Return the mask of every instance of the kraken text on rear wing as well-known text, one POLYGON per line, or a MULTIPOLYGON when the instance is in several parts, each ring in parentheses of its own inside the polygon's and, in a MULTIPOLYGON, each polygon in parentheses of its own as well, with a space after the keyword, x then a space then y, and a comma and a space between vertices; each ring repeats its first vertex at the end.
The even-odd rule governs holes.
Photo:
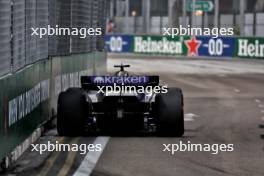
POLYGON ((83 88, 93 89, 97 89, 97 86, 113 86, 114 84, 118 85, 135 86, 155 86, 159 85, 159 76, 82 76, 81 79, 81 84, 83 88))

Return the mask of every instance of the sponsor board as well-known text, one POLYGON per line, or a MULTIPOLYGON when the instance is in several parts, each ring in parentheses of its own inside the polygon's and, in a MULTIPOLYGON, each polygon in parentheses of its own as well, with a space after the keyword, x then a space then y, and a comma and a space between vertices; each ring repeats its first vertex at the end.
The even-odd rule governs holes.
MULTIPOLYGON (((91 75, 94 71, 99 71, 104 74, 104 70, 100 71, 99 67, 105 64, 105 54, 101 52, 93 52, 95 53, 82 54, 60 57, 55 57, 50 59, 37 62, 29 66, 24 69, 13 74, 0 79, 0 138, 1 147, 0 156, 0 160, 2 160, 12 152, 16 146, 20 144, 37 128, 46 121, 50 119, 54 112, 56 112, 58 94, 69 87, 76 87, 80 86, 80 77, 86 75, 91 75)), ((20 150, 20 153, 25 150, 20 150)), ((21 154, 14 154, 17 156, 21 154)))
POLYGON ((248 58, 255 58, 264 59, 264 38, 236 37, 220 37, 214 38, 211 36, 178 36, 173 38, 170 36, 146 35, 107 35, 106 38, 106 44, 108 52, 128 52, 132 53, 153 54, 175 55, 182 56, 204 56, 215 57, 222 58, 220 57, 231 58, 235 57, 248 58))
POLYGON ((174 38, 166 36, 134 36, 133 49, 134 52, 136 53, 140 53, 159 54, 167 54, 178 55, 182 55, 186 52, 183 47, 183 43, 184 37, 174 37, 174 38))
POLYGON ((239 57, 252 58, 257 58, 264 59, 264 38, 237 38, 236 45, 235 56, 239 57))
POLYGON ((131 49, 133 40, 133 36, 129 35, 107 35, 105 38, 105 45, 108 52, 131 52, 131 49))
POLYGON ((198 56, 199 54, 198 50, 201 45, 201 41, 199 40, 195 37, 193 37, 189 38, 190 39, 184 41, 184 43, 187 48, 187 55, 190 56, 198 56))
POLYGON ((48 99, 49 99, 50 92, 49 88, 50 83, 50 79, 47 79, 37 84, 32 88, 26 92, 9 101, 8 104, 8 128, 19 120, 25 117, 38 107, 40 103, 42 103, 48 99))
POLYGON ((235 38, 229 37, 220 37, 216 38, 203 36, 196 37, 198 38, 196 39, 201 43, 198 50, 199 54, 199 56, 207 56, 226 57, 233 57, 234 54, 233 53, 235 46, 235 38))

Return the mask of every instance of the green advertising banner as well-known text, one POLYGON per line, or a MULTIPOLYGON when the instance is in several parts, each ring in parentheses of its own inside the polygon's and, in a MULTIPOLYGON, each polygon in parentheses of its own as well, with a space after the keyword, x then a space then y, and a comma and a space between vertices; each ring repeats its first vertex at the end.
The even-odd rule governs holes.
POLYGON ((187 47, 185 46, 183 41, 188 39, 191 37, 185 36, 187 37, 180 36, 182 37, 174 37, 174 38, 167 36, 156 36, 142 35, 140 36, 138 35, 133 37, 134 42, 133 43, 133 52, 136 53, 154 54, 158 54, 177 55, 186 55, 187 53, 187 47))
POLYGON ((245 38, 237 38, 236 43, 235 53, 235 57, 252 58, 256 58, 263 59, 264 57, 264 38, 247 38, 243 37, 245 38))
POLYGON ((264 38, 244 37, 226 37, 220 36, 216 38, 209 36, 177 36, 173 37, 169 36, 153 35, 120 35, 117 34, 113 35, 107 35, 105 39, 105 45, 108 52, 121 53, 133 53, 146 54, 155 55, 153 54, 162 55, 168 55, 187 56, 191 57, 193 56, 204 57, 233 58, 249 58, 264 59, 264 38))
POLYGON ((56 115, 57 97, 60 92, 70 87, 78 87, 80 84, 80 76, 85 75, 91 75, 95 73, 106 72, 106 56, 104 52, 92 52, 94 53, 81 54, 77 54, 69 56, 54 57, 47 60, 40 61, 21 70, 11 75, 8 75, 0 80, 0 141, 1 145, 0 156, 0 162, 17 146, 23 142, 40 124, 50 119, 52 115, 56 115))

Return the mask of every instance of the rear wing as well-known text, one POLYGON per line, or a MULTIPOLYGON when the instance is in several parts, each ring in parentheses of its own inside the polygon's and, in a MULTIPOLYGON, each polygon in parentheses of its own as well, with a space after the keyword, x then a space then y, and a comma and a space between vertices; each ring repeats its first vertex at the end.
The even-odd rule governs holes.
POLYGON ((158 86, 159 84, 159 76, 82 76, 81 79, 81 84, 82 88, 87 89, 97 90, 98 88, 98 86, 112 86, 116 85, 121 86, 137 86, 135 87, 142 86, 158 86))

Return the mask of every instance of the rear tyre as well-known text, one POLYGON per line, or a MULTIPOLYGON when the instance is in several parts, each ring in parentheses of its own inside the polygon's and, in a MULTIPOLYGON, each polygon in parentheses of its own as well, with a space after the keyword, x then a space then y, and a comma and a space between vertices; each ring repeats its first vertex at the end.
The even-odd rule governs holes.
POLYGON ((85 116, 88 106, 86 108, 86 102, 85 91, 79 88, 70 88, 65 92, 60 93, 58 100, 57 115, 57 130, 59 135, 62 136, 77 136, 82 135, 84 127, 84 124, 85 116))
POLYGON ((169 88, 167 93, 165 94, 159 94, 156 96, 157 114, 157 131, 158 135, 163 136, 170 136, 181 137, 184 133, 184 118, 183 101, 183 97, 182 90, 178 88, 169 88))

